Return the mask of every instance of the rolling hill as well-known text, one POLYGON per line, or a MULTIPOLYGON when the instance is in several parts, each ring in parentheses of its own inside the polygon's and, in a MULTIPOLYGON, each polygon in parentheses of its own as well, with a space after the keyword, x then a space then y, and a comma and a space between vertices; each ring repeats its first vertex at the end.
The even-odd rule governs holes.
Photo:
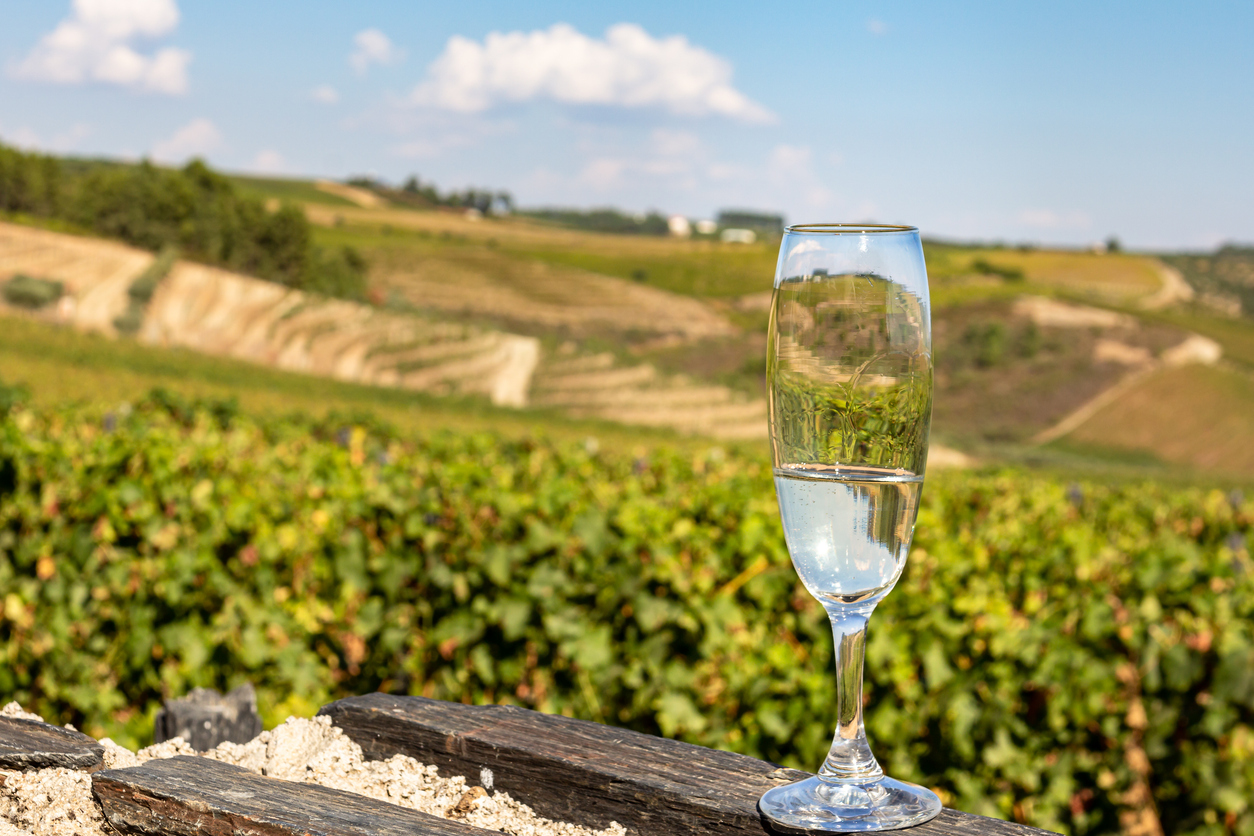
MULTIPOLYGON (((753 440, 765 437, 762 347, 776 245, 585 233, 517 218, 471 218, 453 211, 421 211, 354 200, 312 182, 236 179, 253 194, 271 200, 301 200, 320 247, 353 246, 368 259, 371 304, 328 299, 190 262, 177 262, 148 305, 136 339, 155 350, 174 347, 342 381, 442 396, 482 397, 498 406, 671 430, 713 438, 753 440)), ((1116 460, 1138 450, 1151 465, 1248 473, 1249 463, 1237 455, 1215 455, 1216 444, 1180 444, 1181 420, 1168 406, 1193 403, 1193 424, 1223 426, 1233 445, 1254 441, 1254 428, 1238 418, 1249 406, 1254 327, 1194 295, 1186 265, 1133 254, 976 247, 930 242, 925 245, 933 294, 938 387, 933 428, 938 441, 984 459, 1017 458, 1034 449, 1116 460)), ((0 226, 0 282, 19 272, 61 281, 67 294, 52 310, 17 315, 110 334, 131 280, 151 262, 151 255, 110 242, 5 223, 0 226)))

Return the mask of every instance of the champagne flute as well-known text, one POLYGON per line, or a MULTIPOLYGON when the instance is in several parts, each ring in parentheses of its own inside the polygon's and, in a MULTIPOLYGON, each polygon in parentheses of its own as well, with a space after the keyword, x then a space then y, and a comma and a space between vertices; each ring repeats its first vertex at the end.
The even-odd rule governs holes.
POLYGON ((782 240, 774 287, 767 356, 770 429, 775 483, 787 545, 796 571, 808 591, 824 606, 833 627, 837 669, 837 726, 831 748, 817 776, 766 791, 758 806, 768 820, 789 829, 849 832, 898 829, 928 821, 941 811, 940 799, 928 789, 887 777, 872 754, 864 732, 862 690, 864 646, 868 617, 901 576, 913 533, 926 461, 933 383, 928 285, 918 229, 906 226, 819 224, 789 226, 782 240))

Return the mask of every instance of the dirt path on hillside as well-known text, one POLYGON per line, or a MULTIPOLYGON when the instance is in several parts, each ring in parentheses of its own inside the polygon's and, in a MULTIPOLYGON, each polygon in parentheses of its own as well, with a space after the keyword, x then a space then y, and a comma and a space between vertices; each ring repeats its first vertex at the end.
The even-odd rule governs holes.
POLYGON ((1141 308, 1148 310, 1157 310, 1171 305, 1176 302, 1193 300, 1195 291, 1175 268, 1155 259, 1154 264, 1162 280, 1162 287, 1155 293, 1141 301, 1141 308))
POLYGON ((1033 437, 1032 442, 1036 444, 1046 444, 1071 433, 1091 418, 1099 411, 1116 401, 1152 374, 1164 368, 1176 368, 1190 364, 1215 365, 1222 357, 1222 347, 1215 341, 1197 334, 1192 334, 1176 346, 1164 351, 1158 359, 1147 358, 1116 383, 1068 414, 1054 425, 1033 437))
POLYGON ((386 201, 371 191, 349 185, 327 180, 317 180, 314 185, 317 190, 348 200, 360 207, 369 209, 384 208, 389 205, 386 201))

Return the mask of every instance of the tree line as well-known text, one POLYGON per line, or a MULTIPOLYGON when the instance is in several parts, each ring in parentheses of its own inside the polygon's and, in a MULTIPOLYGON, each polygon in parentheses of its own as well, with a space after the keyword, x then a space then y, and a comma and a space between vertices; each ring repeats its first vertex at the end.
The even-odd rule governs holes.
POLYGON ((300 207, 286 203, 271 211, 261 199, 241 193, 229 179, 196 159, 181 169, 161 169, 147 160, 136 165, 97 164, 70 169, 55 157, 19 151, 0 144, 0 211, 58 220, 153 251, 176 247, 182 256, 280 283, 292 288, 349 298, 363 298, 366 290, 366 261, 351 247, 329 249, 314 244, 310 225, 300 207))
POLYGON ((372 191, 392 202, 413 208, 432 208, 441 207, 474 209, 486 216, 511 214, 515 209, 514 199, 509 191, 471 188, 461 191, 452 190, 442 193, 434 183, 421 181, 416 175, 410 175, 399 188, 393 187, 373 177, 367 176, 355 176, 346 181, 351 185, 372 191))

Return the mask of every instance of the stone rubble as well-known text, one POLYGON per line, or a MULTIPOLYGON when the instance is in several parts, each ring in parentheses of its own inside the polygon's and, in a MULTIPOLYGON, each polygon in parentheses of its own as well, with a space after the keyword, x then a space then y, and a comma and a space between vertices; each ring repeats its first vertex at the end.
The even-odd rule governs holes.
MULTIPOLYGON (((289 718, 283 725, 262 733, 247 744, 224 743, 203 756, 272 777, 340 789, 494 831, 521 836, 626 836, 626 829, 615 822, 602 831, 541 818, 528 807, 503 792, 490 793, 492 776, 487 770, 480 778, 487 788, 469 785, 464 777, 440 778, 436 767, 399 754, 385 761, 366 761, 360 748, 326 717, 309 719, 289 718)), ((85 773, 59 768, 26 773, 0 771, 0 836, 115 836, 103 821, 91 795, 91 778, 85 773)), ((133 752, 106 738, 101 741, 106 769, 123 768, 162 758, 197 754, 180 737, 133 752)), ((10 702, 0 714, 40 720, 10 702)))

